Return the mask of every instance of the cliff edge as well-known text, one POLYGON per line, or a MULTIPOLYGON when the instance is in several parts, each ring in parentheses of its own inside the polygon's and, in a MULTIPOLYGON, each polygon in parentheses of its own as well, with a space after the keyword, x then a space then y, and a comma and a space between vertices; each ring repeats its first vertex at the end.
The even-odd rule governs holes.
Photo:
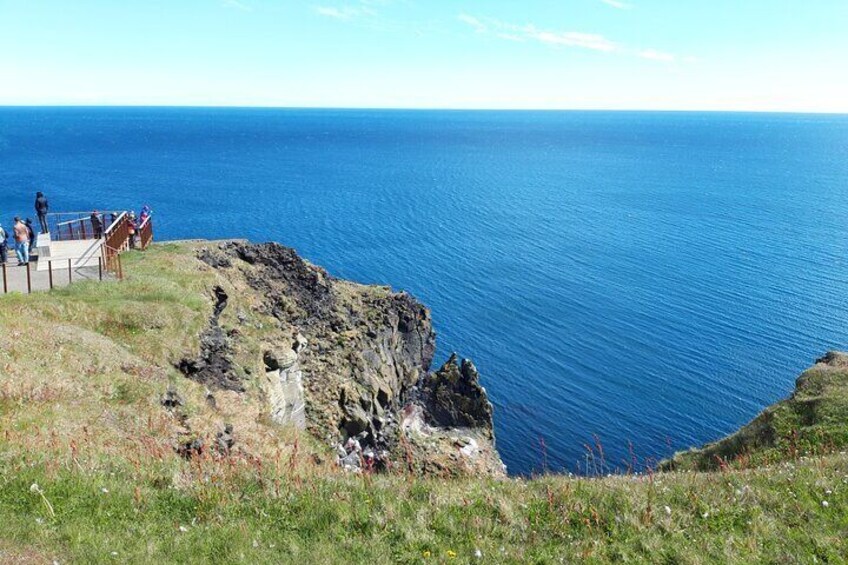
POLYGON ((208 325, 201 340, 201 350, 179 361, 178 366, 186 376, 211 388, 243 392, 250 381, 258 378, 273 421, 303 427, 335 448, 339 463, 347 469, 404 467, 416 472, 458 474, 504 474, 504 468, 495 449, 491 405, 472 362, 452 357, 438 370, 430 372, 436 341, 429 310, 407 293, 392 292, 388 287, 363 285, 335 278, 299 257, 295 251, 274 243, 256 244, 235 241, 197 246, 197 258, 216 273, 217 284, 208 291, 214 302, 208 325), (219 319, 231 296, 238 296, 243 308, 236 314, 236 327, 222 330, 219 319), (239 328, 249 324, 262 324, 259 341, 241 340, 239 328), (253 348, 254 361, 237 366, 235 349, 253 348))
POLYGON ((730 467, 749 467, 767 465, 810 455, 823 455, 844 449, 848 443, 848 354, 840 352, 829 352, 798 377, 791 396, 768 407, 749 423, 727 437, 699 448, 677 453, 671 458, 660 463, 661 471, 688 469, 705 471, 723 469, 730 467))

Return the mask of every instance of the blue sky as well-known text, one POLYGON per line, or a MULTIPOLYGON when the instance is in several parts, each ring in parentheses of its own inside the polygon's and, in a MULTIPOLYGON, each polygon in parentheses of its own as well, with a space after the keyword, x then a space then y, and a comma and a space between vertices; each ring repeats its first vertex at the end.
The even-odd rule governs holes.
POLYGON ((848 112, 848 0, 315 0, 0 0, 0 104, 206 105, 356 107, 686 109, 848 112))

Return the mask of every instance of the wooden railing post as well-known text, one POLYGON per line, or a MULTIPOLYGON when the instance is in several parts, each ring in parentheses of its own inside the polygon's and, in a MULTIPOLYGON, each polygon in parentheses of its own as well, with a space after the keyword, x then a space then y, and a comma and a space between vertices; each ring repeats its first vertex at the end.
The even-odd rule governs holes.
POLYGON ((27 288, 27 292, 30 293, 32 292, 31 275, 31 263, 27 261, 26 266, 26 272, 27 288))
POLYGON ((53 277, 52 264, 52 260, 48 260, 48 267, 49 283, 49 287, 51 291, 54 287, 53 277))
POLYGON ((4 294, 8 293, 7 272, 7 265, 5 261, 2 265, 3 283, 3 288, 4 294))
POLYGON ((68 270, 69 280, 69 284, 72 283, 72 261, 69 257, 68 262, 68 270))

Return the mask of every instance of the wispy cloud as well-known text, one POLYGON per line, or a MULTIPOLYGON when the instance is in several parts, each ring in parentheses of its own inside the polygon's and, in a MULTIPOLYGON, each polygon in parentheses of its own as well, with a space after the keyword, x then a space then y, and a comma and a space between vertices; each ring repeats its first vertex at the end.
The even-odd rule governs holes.
POLYGON ((461 14, 457 17, 460 21, 466 23, 480 32, 484 32, 488 30, 488 26, 477 18, 466 14, 461 14))
POLYGON ((247 12, 253 11, 252 7, 244 3, 237 0, 221 0, 221 4, 226 8, 236 9, 247 12))
POLYGON ((573 31, 559 32, 540 29, 533 25, 516 25, 489 18, 480 18, 463 13, 458 16, 458 20, 466 24, 479 33, 486 33, 490 32, 500 39, 511 41, 536 41, 547 45, 573 47, 605 52, 617 51, 618 47, 614 42, 599 34, 586 33, 573 31))
POLYGON ((630 9, 633 5, 617 0, 599 0, 607 5, 617 9, 623 10, 630 9))
POLYGON ((560 45, 572 47, 576 47, 605 52, 610 52, 618 50, 617 44, 611 41, 602 35, 596 34, 576 32, 554 32, 538 30, 532 26, 527 26, 523 29, 527 37, 531 38, 543 43, 551 45, 560 45))
POLYGON ((505 22, 492 18, 475 16, 465 13, 461 13, 456 17, 459 21, 470 27, 479 34, 487 34, 498 39, 516 42, 535 42, 555 47, 567 47, 583 49, 606 53, 618 53, 624 55, 637 57, 648 60, 667 63, 691 63, 697 60, 692 57, 681 57, 672 53, 651 48, 637 48, 620 44, 600 34, 574 31, 553 31, 539 28, 532 24, 518 25, 505 22))
POLYGON ((338 8, 340 7, 316 6, 314 9, 317 14, 323 16, 336 19, 343 20, 349 19, 357 14, 356 10, 346 7, 338 8))
POLYGON ((340 6, 314 6, 314 10, 318 15, 339 20, 349 20, 363 16, 378 16, 377 12, 374 6, 381 6, 389 4, 389 0, 359 0, 359 2, 345 4, 340 6))
POLYGON ((673 62, 677 60, 676 56, 670 53, 660 51, 653 49, 645 49, 638 52, 638 56, 642 58, 656 61, 667 62, 673 62))

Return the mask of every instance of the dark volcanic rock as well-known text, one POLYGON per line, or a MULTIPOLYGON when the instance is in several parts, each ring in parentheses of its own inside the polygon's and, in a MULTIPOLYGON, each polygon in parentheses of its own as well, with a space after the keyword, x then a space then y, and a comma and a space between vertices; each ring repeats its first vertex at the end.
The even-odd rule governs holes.
POLYGON ((235 371, 235 367, 230 357, 230 339, 220 326, 219 321, 220 315, 227 306, 228 298, 226 292, 218 285, 213 291, 215 303, 209 326, 200 337, 201 350, 199 356, 194 359, 184 358, 177 364, 177 368, 190 379, 205 385, 213 389, 221 389, 241 392, 245 389, 235 371))
POLYGON ((223 431, 219 431, 216 435, 216 449, 223 454, 229 454, 236 441, 233 436, 233 426, 230 424, 226 424, 223 431))
POLYGON ((425 405, 433 422, 441 426, 482 428, 492 430, 492 419, 493 409, 485 390, 479 383, 479 374, 471 361, 463 359, 460 365, 457 364, 457 357, 454 353, 447 362, 437 371, 431 374, 425 379, 422 389, 425 405))
POLYGON ((163 395, 160 401, 161 405, 166 408, 171 409, 181 407, 185 405, 185 400, 176 390, 171 387, 170 386, 166 392, 163 395))
MULTIPOLYGON (((435 336, 429 310, 411 295, 382 286, 363 285, 335 278, 299 257, 295 251, 274 243, 256 244, 234 241, 214 244, 199 251, 200 259, 222 271, 234 291, 251 298, 234 305, 250 304, 252 315, 240 317, 263 331, 261 349, 256 352, 258 367, 264 367, 265 389, 273 413, 290 400, 288 394, 295 379, 302 394, 300 417, 307 429, 317 437, 341 448, 340 464, 352 466, 361 459, 367 467, 377 469, 400 465, 426 472, 451 467, 456 471, 502 474, 503 466, 493 447, 492 410, 473 364, 464 360, 459 366, 454 358, 433 375, 429 374, 435 350, 435 336), (462 432, 475 447, 457 446, 454 428, 465 428, 462 432), (405 410, 412 403, 419 408, 407 416, 405 410), (359 445, 355 456, 344 446, 359 445), (421 463, 409 464, 416 457, 421 463)), ((244 358, 238 335, 225 336, 217 326, 217 308, 203 337, 201 355, 181 366, 187 375, 212 387, 242 390, 230 361, 228 338, 239 352, 238 359, 244 358)))

